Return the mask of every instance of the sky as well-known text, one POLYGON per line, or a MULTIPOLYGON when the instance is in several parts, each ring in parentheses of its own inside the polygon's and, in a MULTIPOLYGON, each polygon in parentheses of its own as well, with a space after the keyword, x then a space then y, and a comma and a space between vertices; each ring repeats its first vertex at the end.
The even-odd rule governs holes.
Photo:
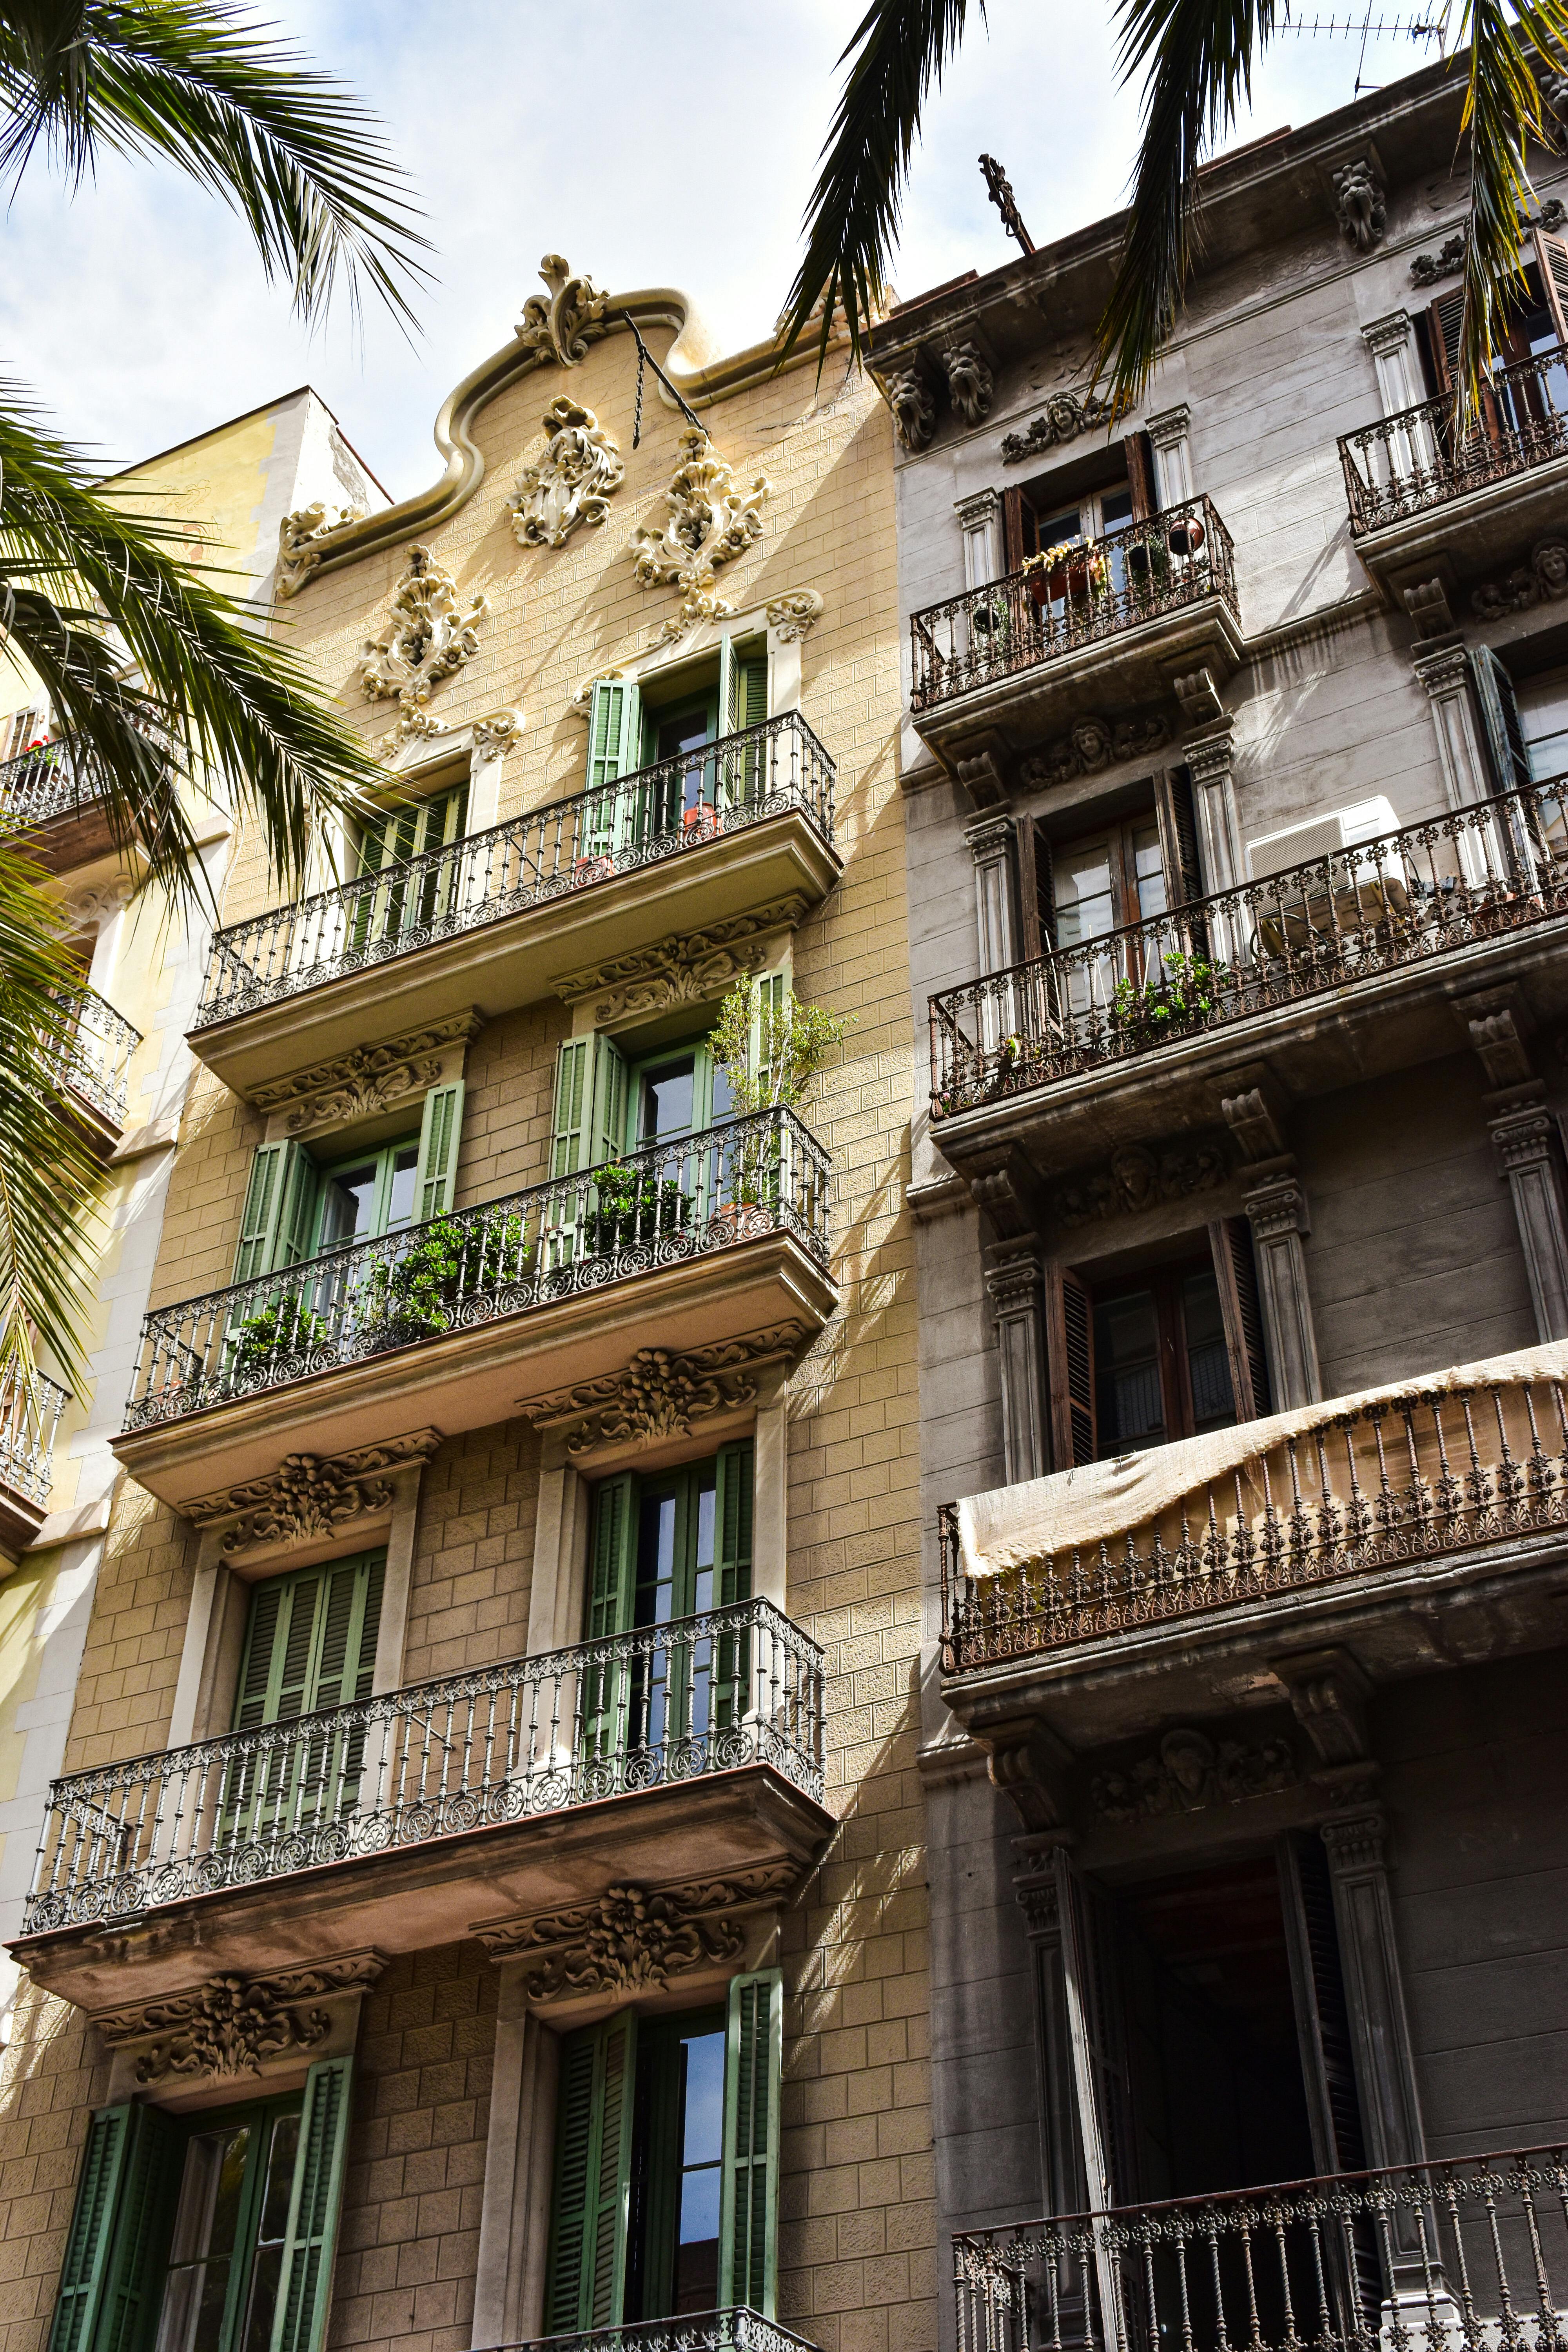
MULTIPOLYGON (((865 0, 264 0, 258 13, 322 67, 350 80, 376 112, 417 189, 438 281, 418 299, 420 331, 410 340, 374 310, 358 331, 344 302, 312 333, 292 319, 286 293, 268 288, 248 236, 217 202, 166 166, 104 161, 95 180, 69 192, 44 162, 35 162, 5 214, 0 287, 0 368, 33 390, 58 428, 107 465, 151 455, 309 381, 328 402, 359 452, 395 497, 422 488, 438 471, 430 428, 445 395, 478 362, 509 340, 544 253, 557 250, 609 292, 662 284, 683 289, 731 352, 769 331, 798 266, 800 223, 837 90, 837 63, 865 0)), ((985 149, 1003 162, 1032 236, 1042 245, 1123 202, 1137 130, 1137 90, 1118 87, 1109 11, 1064 0, 991 0, 988 32, 973 6, 961 58, 928 109, 910 177, 893 282, 904 299, 971 267, 985 272, 1014 251, 986 198, 976 158, 985 149)), ((1349 103, 1357 76, 1385 83, 1415 69, 1435 53, 1405 38, 1359 41, 1365 0, 1320 0, 1319 18, 1354 16, 1355 38, 1284 39, 1265 62, 1226 146, 1349 103)), ((1421 0, 1387 0, 1383 17, 1424 16, 1421 0)))

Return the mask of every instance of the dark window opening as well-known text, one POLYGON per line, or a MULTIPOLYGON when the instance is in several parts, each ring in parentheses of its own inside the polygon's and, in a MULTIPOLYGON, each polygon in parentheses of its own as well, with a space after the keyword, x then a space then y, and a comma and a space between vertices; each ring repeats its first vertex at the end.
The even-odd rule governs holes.
POLYGON ((1100 1455, 1106 1457, 1231 1425, 1237 1419, 1217 1279, 1212 1262, 1162 1269, 1093 1292, 1095 1401, 1100 1455))
POLYGON ((715 2011, 668 2021, 642 2021, 638 2042, 625 2319, 628 2322, 711 2311, 718 2305, 725 2049, 724 2013, 715 2011))

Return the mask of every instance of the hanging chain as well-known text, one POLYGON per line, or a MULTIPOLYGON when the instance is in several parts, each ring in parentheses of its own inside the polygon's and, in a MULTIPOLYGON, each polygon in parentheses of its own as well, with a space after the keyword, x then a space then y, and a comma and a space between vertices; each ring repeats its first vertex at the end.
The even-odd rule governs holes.
POLYGON ((635 452, 640 442, 644 393, 645 368, 651 369, 678 407, 694 428, 709 438, 708 429, 670 381, 647 347, 635 320, 627 311, 618 314, 630 330, 637 345, 638 363, 635 416, 632 446, 635 452))

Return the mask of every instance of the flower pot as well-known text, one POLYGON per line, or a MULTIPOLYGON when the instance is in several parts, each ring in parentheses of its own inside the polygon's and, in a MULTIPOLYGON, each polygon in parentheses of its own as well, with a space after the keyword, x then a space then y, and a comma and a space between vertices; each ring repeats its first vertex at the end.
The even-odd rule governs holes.
POLYGON ((1167 543, 1172 554, 1179 558, 1190 558, 1198 554, 1205 544, 1206 533, 1203 522, 1196 518, 1187 518, 1173 523, 1167 533, 1167 543))
POLYGON ((681 824, 683 845, 691 845, 715 838, 721 830, 722 820, 717 807, 706 803, 700 803, 684 812, 681 824))
POLYGON ((582 887, 612 877, 616 870, 613 858, 605 855, 579 858, 574 864, 572 876, 573 888, 582 887))

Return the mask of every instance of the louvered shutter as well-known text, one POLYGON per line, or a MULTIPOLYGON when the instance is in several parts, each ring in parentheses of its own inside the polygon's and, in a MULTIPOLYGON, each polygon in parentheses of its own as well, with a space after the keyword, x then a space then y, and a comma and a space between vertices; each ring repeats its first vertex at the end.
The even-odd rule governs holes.
POLYGON ((1428 355, 1438 393, 1451 392, 1456 382, 1463 317, 1463 290, 1455 290, 1436 298, 1426 313, 1428 355))
POLYGON ((48 2352, 94 2352, 128 2156, 135 2119, 148 2111, 126 2104, 99 2111, 91 2117, 51 2329, 48 2352))
POLYGON ((589 725, 588 799, 584 805, 579 855, 585 866, 614 856, 623 845, 626 828, 622 821, 628 796, 616 789, 617 780, 637 771, 641 765, 641 719, 639 688, 633 681, 602 678, 594 687, 589 725))
POLYGON ((1225 1332, 1237 1421, 1265 1417, 1272 1408, 1250 1228, 1245 1216, 1212 1220, 1208 1231, 1225 1332))
POLYGON ((1148 432, 1139 429, 1129 434, 1124 446, 1134 521, 1143 521, 1158 510, 1152 446, 1148 432))
POLYGON ((574 1173, 587 1163, 592 1099, 592 1081, 595 1038, 590 1035, 564 1040, 559 1050, 551 1172, 552 1180, 574 1173))
POLYGON ((558 2100, 554 2187, 545 2322, 549 2334, 570 2334, 619 2325, 624 2301, 626 2231, 629 2210, 637 2021, 628 2011, 569 2039, 563 2050, 558 2100))
POLYGON ((299 1262, 307 1255, 314 1215, 316 1170, 301 1145, 292 1139, 260 1145, 254 1158, 245 1202, 233 1278, 238 1284, 299 1262))
POLYGON ((134 2106, 132 2113, 117 2212, 98 2320, 89 2352, 138 2352, 150 2339, 156 2318, 180 2156, 180 2129, 174 2118, 157 2108, 134 2106))
POLYGON ((234 1724, 237 1732, 336 1706, 370 1695, 384 1578, 385 1550, 264 1580, 253 1587, 234 1724))
POLYGON ((1071 1269, 1053 1261, 1046 1266, 1045 1297, 1054 1469, 1059 1471, 1095 1461, 1098 1452, 1095 1394, 1092 1302, 1087 1287, 1071 1269))
POLYGON ((1545 300, 1559 342, 1568 344, 1568 242, 1546 233, 1537 226, 1531 232, 1537 265, 1545 300))
POLYGON ((428 1089, 424 1101, 415 1187, 415 1222, 422 1224, 447 1213, 454 1202, 466 1084, 459 1080, 428 1089))
POLYGON ((626 1472, 600 1482, 595 1487, 584 1639, 595 1640, 630 1630, 633 1616, 639 1482, 634 1473, 626 1472))
POLYGON ((349 2136, 353 2061, 345 2056, 314 2063, 307 2072, 298 2154, 294 2170, 269 2352, 321 2352, 331 2298, 332 2267, 349 2136))
POLYGON ((592 1166, 621 1156, 626 1150, 626 1070, 625 1061, 613 1039, 600 1034, 595 1040, 593 1097, 593 1121, 589 1132, 592 1166))
POLYGON ((1490 646, 1478 646, 1471 648, 1469 659, 1495 791, 1507 793, 1530 783, 1529 758, 1511 676, 1490 646))
POLYGON ((717 1605, 725 1606, 750 1599, 752 1591, 754 1454, 754 1441, 747 1439, 721 1446, 717 1456, 715 1513, 715 1591, 717 1605))
POLYGON ((1277 1850, 1299 2040, 1317 2172, 1327 2175, 1361 2170, 1367 2160, 1354 2071, 1353 2050, 1327 1858, 1321 1839, 1315 1832, 1286 1832, 1277 1850))
MULTIPOLYGON (((734 656, 726 643, 725 676, 721 677, 721 733, 737 734, 762 725, 768 717, 768 663, 765 648, 734 656)), ((721 757, 719 765, 716 793, 721 809, 756 802, 770 791, 766 740, 750 743, 738 753, 721 757)))
POLYGON ((1010 575, 1019 570, 1026 555, 1034 551, 1028 524, 1034 518, 1026 514, 1023 488, 1015 487, 1004 491, 1002 499, 1002 511, 1005 572, 1010 575))
MULTIPOLYGON (((612 1040, 596 1034, 564 1040, 559 1049, 551 1172, 552 1181, 578 1175, 609 1159, 620 1158, 625 1147, 626 1068, 612 1040)), ((561 1265, 575 1257, 584 1215, 593 1208, 594 1188, 584 1184, 570 1188, 550 1209, 547 1240, 551 1259, 561 1265)))
POLYGON ((1197 844, 1197 831, 1192 788, 1186 769, 1159 771, 1154 781, 1157 818, 1169 902, 1173 908, 1190 905, 1204 896, 1204 885, 1197 844))
POLYGON ((782 2072, 783 1973, 775 1969, 731 1979, 728 1991, 723 2155, 721 2198, 719 2301, 721 2307, 745 2306, 770 2319, 775 2316, 779 2142, 782 2072))

